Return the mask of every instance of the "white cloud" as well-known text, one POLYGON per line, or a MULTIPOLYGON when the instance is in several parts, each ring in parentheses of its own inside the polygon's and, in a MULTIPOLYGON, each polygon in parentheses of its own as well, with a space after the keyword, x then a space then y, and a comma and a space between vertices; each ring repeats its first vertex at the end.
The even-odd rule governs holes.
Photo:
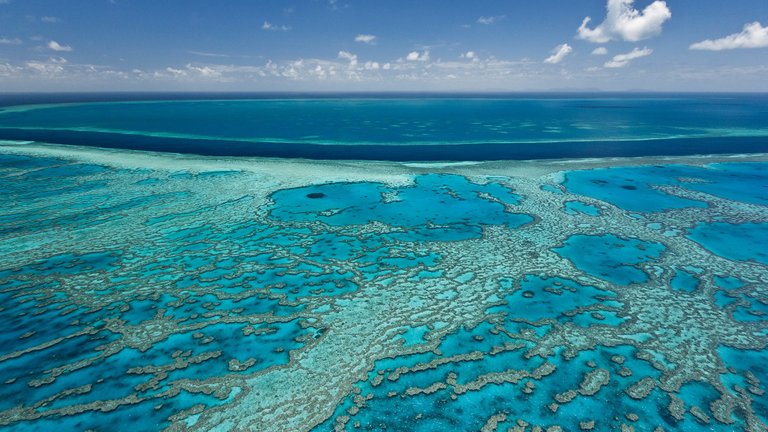
POLYGON ((633 7, 634 0, 607 0, 607 15, 604 21, 593 29, 586 26, 591 22, 591 17, 585 18, 578 30, 578 37, 585 40, 596 43, 604 43, 612 40, 637 41, 650 38, 661 33, 663 24, 671 18, 672 14, 665 1, 661 0, 656 0, 640 12, 633 7))
POLYGON ((194 66, 188 63, 187 70, 191 72, 199 74, 200 77, 205 78, 219 78, 223 75, 221 71, 209 66, 194 66))
POLYGON ((52 76, 60 75, 65 72, 65 65, 68 63, 66 59, 59 57, 52 57, 45 61, 29 61, 24 65, 30 70, 41 75, 52 76))
POLYGON ((189 50, 188 53, 191 54, 199 56, 208 57, 210 57, 227 58, 232 56, 225 54, 213 53, 201 51, 189 50))
POLYGON ((8 38, 4 37, 0 38, 0 45, 18 45, 23 44, 21 40, 17 38, 12 38, 14 39, 8 38))
MULTIPOLYGON (((402 58, 372 58, 364 60, 359 55, 357 64, 351 68, 349 58, 338 58, 338 49, 326 58, 299 58, 270 61, 266 59, 237 64, 219 63, 218 59, 198 57, 202 62, 167 63, 155 68, 139 69, 125 63, 114 65, 68 63, 51 50, 52 59, 36 57, 18 61, 0 60, 0 81, 5 85, 23 91, 61 89, 63 85, 74 90, 114 89, 129 90, 166 89, 187 89, 216 91, 233 90, 358 90, 440 91, 506 89, 525 91, 539 91, 549 89, 576 89, 599 88, 603 90, 624 90, 637 87, 638 78, 651 85, 646 90, 681 90, 768 91, 768 84, 765 80, 768 66, 696 68, 691 66, 684 69, 673 66, 632 70, 634 65, 621 69, 603 69, 603 63, 616 55, 632 50, 632 46, 621 52, 609 46, 610 56, 582 67, 561 68, 542 63, 541 59, 506 59, 480 55, 477 60, 460 59, 457 51, 450 60, 432 58, 428 61, 405 61, 405 51, 402 58)), ((427 47, 413 47, 420 58, 427 47)), ((568 56, 564 63, 571 63, 568 56)), ((635 61, 647 63, 641 59, 635 61)))
POLYGON ((59 52, 69 52, 73 51, 73 47, 66 45, 62 45, 55 41, 51 40, 48 44, 48 48, 54 51, 59 52))
POLYGON ((355 37, 355 42, 359 42, 369 44, 374 44, 376 39, 376 35, 366 34, 360 34, 355 37))
POLYGON ((553 64, 557 64, 561 62, 565 57, 573 51, 572 47, 566 43, 557 46, 552 52, 551 56, 544 60, 545 63, 553 64))
POLYGON ((609 54, 607 48, 603 47, 598 47, 592 51, 592 55, 600 56, 609 54))
POLYGON ((16 76, 21 73, 22 69, 21 67, 8 63, 0 63, 0 77, 12 78, 16 76))
POLYGON ((355 55, 347 51, 339 51, 338 55, 338 58, 344 59, 349 61, 350 68, 351 67, 353 67, 357 65, 358 61, 357 55, 355 55))
POLYGON ((479 17, 476 22, 479 24, 487 25, 491 25, 496 23, 502 20, 507 16, 503 15, 499 15, 497 16, 487 16, 489 17, 483 16, 479 17))
POLYGON ((631 52, 614 56, 612 59, 603 65, 607 68, 621 68, 627 66, 632 60, 643 57, 651 55, 653 52, 653 50, 646 47, 642 49, 636 48, 631 51, 631 52))
POLYGON ((262 30, 271 31, 287 31, 291 30, 291 27, 284 25, 276 25, 265 20, 262 26, 262 30))
POLYGON ((176 77, 180 77, 187 76, 187 72, 181 69, 171 68, 173 67, 167 67, 164 71, 171 75, 176 77))
MULTIPOLYGON (((16 81, 31 89, 58 88, 65 82, 85 88, 95 85, 107 88, 134 88, 248 89, 331 89, 336 90, 356 88, 401 90, 452 89, 475 85, 478 89, 526 82, 534 78, 546 80, 560 86, 564 78, 561 71, 545 66, 541 62, 500 60, 492 57, 469 61, 456 58, 452 62, 433 59, 426 61, 406 61, 404 57, 399 60, 388 62, 378 59, 362 60, 358 57, 355 66, 349 65, 356 55, 348 51, 340 56, 338 50, 329 59, 301 58, 290 60, 266 61, 255 64, 229 64, 202 62, 174 64, 169 63, 155 69, 116 69, 110 66, 70 63, 56 56, 48 60, 37 60, 20 63, 0 63, 0 78, 6 82, 16 81)), ((416 51, 420 59, 426 48, 421 47, 416 51)))
POLYGON ((41 23, 42 22, 49 23, 58 23, 62 21, 60 18, 52 16, 44 16, 40 18, 41 23))
POLYGON ((742 32, 734 34, 715 40, 705 40, 691 45, 689 49, 696 50, 705 50, 716 51, 747 48, 763 48, 768 47, 768 27, 763 27, 760 22, 755 22, 744 25, 742 32))
POLYGON ((477 60, 477 54, 473 51, 467 51, 466 53, 462 53, 460 56, 460 58, 465 58, 471 60, 477 60))
POLYGON ((430 56, 430 54, 428 50, 421 53, 420 53, 416 51, 411 52, 406 56, 406 60, 411 61, 418 61, 425 62, 429 60, 430 56))

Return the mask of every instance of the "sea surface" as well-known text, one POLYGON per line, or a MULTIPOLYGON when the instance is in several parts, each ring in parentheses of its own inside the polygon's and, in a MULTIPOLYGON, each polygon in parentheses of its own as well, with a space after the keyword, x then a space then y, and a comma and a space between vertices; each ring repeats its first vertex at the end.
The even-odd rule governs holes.
MULTIPOLYGON (((199 95, 199 99, 146 100, 139 95, 126 95, 123 101, 78 102, 74 96, 69 103, 6 106, 0 109, 0 139, 24 140, 103 147, 222 156, 258 156, 324 159, 413 161, 418 160, 481 160, 743 153, 768 152, 768 95, 657 95, 586 97, 575 95, 540 97, 439 97, 423 98, 341 97, 274 99, 217 99, 217 95, 199 95)), ((6 97, 5 103, 23 103, 24 98, 6 97)))
POLYGON ((500 161, 466 164, 280 159, 221 156, 278 142, 285 148, 389 148, 393 159, 422 160, 418 147, 471 149, 496 138, 503 148, 547 148, 550 127, 587 153, 605 137, 615 148, 642 148, 649 143, 691 143, 702 154, 714 153, 712 143, 767 145, 766 101, 757 97, 722 101, 703 99, 370 100, 136 101, 4 108, 0 115, 0 251, 0 430, 5 431, 524 431, 766 431, 768 421, 768 155, 653 157, 548 161, 500 161), (379 134, 356 135, 376 128, 358 122, 378 118, 379 134), (392 103, 401 108, 381 119, 392 103))

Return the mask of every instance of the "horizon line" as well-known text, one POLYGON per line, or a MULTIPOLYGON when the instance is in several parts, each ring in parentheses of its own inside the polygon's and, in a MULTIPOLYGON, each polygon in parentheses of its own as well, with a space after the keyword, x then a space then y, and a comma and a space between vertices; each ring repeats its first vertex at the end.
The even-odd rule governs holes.
POLYGON ((549 95, 576 94, 580 95, 597 94, 667 95, 768 95, 768 90, 749 91, 743 90, 704 91, 686 90, 673 91, 665 90, 631 90, 566 89, 562 90, 427 90, 423 91, 415 90, 352 90, 348 91, 320 90, 208 90, 94 90, 72 91, 6 91, 0 94, 0 99, 10 96, 29 95, 122 95, 152 95, 156 94, 175 95, 455 95, 459 96, 486 95, 549 95))

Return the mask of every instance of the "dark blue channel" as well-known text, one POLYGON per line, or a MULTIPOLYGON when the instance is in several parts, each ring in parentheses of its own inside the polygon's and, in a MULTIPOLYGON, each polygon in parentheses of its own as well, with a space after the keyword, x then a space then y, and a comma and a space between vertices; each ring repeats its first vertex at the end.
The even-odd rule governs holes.
POLYGON ((444 161, 477 161, 612 157, 671 156, 706 154, 768 153, 768 137, 722 137, 661 139, 642 141, 553 142, 543 143, 505 143, 434 145, 388 145, 384 144, 346 145, 291 143, 254 143, 225 140, 201 140, 177 138, 154 137, 96 132, 2 129, 0 133, 0 139, 29 141, 119 149, 124 149, 212 156, 249 156, 330 160, 444 161))

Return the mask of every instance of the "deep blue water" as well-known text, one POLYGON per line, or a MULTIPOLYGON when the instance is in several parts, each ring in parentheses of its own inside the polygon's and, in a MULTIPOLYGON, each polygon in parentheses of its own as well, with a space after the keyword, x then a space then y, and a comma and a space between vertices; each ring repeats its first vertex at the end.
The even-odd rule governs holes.
MULTIPOLYGON (((41 100, 29 96, 6 99, 6 104, 19 104, 0 109, 0 139, 21 140, 210 155, 299 157, 323 159, 441 160, 476 160, 741 153, 768 152, 768 95, 607 95, 603 97, 570 95, 531 98, 506 96, 475 98, 432 97, 428 98, 366 98, 344 97, 268 99, 266 94, 255 99, 147 100, 139 95, 128 101, 114 102, 83 96, 80 103, 28 105, 41 100)), ((106 94, 103 99, 126 99, 106 94)))

